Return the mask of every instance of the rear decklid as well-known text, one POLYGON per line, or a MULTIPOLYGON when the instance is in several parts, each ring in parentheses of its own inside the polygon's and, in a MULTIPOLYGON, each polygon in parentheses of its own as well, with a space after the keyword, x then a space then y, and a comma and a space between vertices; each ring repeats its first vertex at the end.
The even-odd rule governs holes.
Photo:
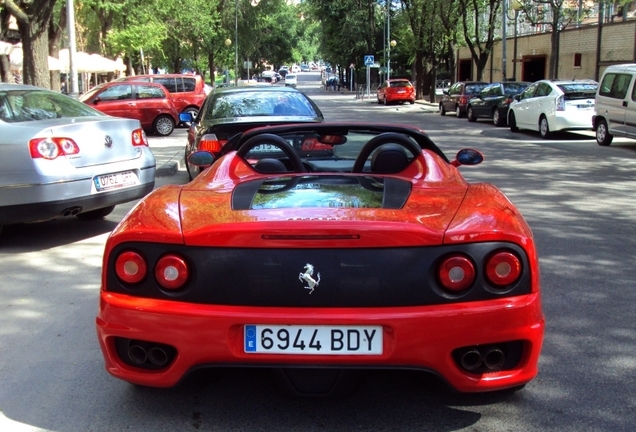
MULTIPOLYGON (((104 116, 84 117, 72 119, 65 118, 15 124, 14 127, 31 128, 33 132, 33 138, 44 137, 53 137, 68 138, 74 141, 80 149, 79 154, 67 157, 70 164, 76 168, 119 162, 140 158, 142 151, 142 146, 133 146, 132 133, 141 127, 138 120, 104 116)), ((28 147, 28 139, 24 144, 28 147)))
POLYGON ((331 176, 305 176, 290 189, 282 182, 280 192, 270 192, 272 186, 261 179, 242 183, 233 190, 223 187, 216 191, 184 188, 180 196, 181 217, 185 243, 189 245, 268 248, 273 247, 365 247, 435 245, 442 244, 445 232, 465 196, 466 184, 443 188, 413 188, 411 182, 395 178, 385 178, 382 186, 375 190, 368 182, 378 178, 335 175, 331 176), (366 180, 357 182, 358 177, 366 180))

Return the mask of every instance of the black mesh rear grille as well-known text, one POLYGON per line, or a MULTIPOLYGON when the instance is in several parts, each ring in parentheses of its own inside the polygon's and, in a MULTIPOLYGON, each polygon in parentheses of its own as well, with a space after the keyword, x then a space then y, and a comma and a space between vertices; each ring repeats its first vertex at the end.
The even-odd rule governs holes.
POLYGON ((107 290, 144 297, 207 304, 260 306, 333 307, 379 307, 439 304, 490 299, 530 293, 530 277, 527 258, 521 247, 507 243, 484 243, 449 246, 364 249, 266 249, 189 247, 142 243, 132 243, 118 246, 109 257, 107 290), (442 289, 437 280, 437 264, 444 255, 461 251, 472 259, 477 270, 477 280, 473 287, 460 295, 451 295, 442 289), (505 249, 513 252, 521 259, 524 271, 518 282, 502 290, 488 285, 483 276, 484 261, 491 251, 505 249), (159 257, 168 252, 177 253, 186 259, 192 271, 186 287, 176 293, 162 291, 155 281, 152 270, 159 257), (120 282, 114 272, 114 258, 124 250, 133 250, 141 253, 148 262, 149 276, 138 285, 126 285, 120 282), (307 264, 313 265, 313 279, 319 281, 312 291, 302 276, 308 269, 307 264))

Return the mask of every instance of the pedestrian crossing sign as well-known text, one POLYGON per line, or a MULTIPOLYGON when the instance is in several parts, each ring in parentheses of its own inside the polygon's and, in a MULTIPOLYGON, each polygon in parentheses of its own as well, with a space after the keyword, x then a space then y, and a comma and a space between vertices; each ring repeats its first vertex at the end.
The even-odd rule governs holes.
POLYGON ((365 66, 372 66, 374 63, 374 56, 372 55, 365 55, 364 58, 364 62, 365 66))

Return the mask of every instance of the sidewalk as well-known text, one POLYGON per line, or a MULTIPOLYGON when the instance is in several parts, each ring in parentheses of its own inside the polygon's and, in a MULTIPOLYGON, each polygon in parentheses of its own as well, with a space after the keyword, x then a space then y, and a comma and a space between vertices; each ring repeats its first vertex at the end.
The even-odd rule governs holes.
POLYGON ((161 137, 152 136, 148 137, 149 141, 149 146, 155 157, 156 163, 156 177, 172 176, 179 170, 185 170, 184 157, 185 153, 186 135, 178 134, 177 136, 161 137))

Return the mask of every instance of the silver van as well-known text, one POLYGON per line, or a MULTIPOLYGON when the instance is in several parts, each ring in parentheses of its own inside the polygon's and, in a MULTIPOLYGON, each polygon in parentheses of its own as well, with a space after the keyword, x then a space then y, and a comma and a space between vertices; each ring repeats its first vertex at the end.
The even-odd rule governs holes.
POLYGON ((610 146, 614 136, 636 139, 636 64, 611 65, 605 70, 596 94, 595 107, 595 112, 592 118, 592 126, 596 133, 597 143, 602 146, 610 146))

